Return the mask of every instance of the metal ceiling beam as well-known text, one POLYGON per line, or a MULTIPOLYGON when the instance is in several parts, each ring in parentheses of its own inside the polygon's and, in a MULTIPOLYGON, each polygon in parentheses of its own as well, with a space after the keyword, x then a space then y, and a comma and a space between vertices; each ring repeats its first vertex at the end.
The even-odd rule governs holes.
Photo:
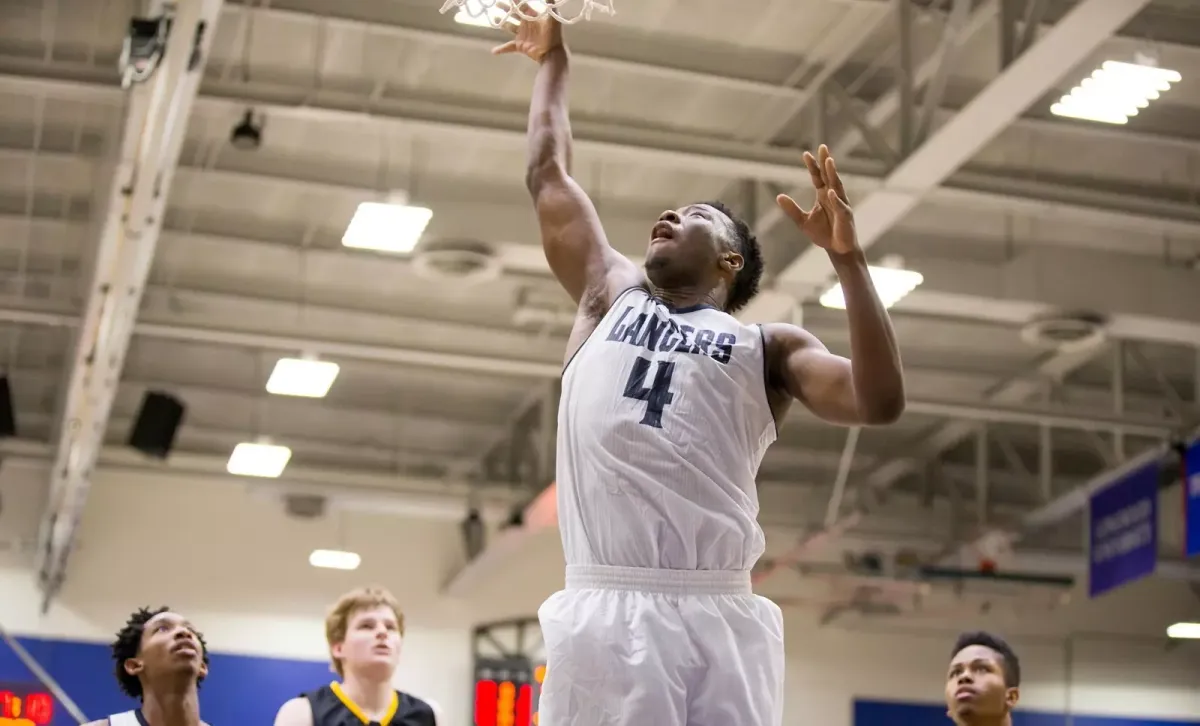
MULTIPOLYGON (((305 96, 310 100, 291 105, 271 99, 299 95, 299 89, 258 84, 221 84, 207 81, 198 106, 236 120, 249 104, 270 116, 344 125, 394 124, 400 130, 492 143, 499 147, 524 148, 526 115, 492 108, 468 107, 410 97, 370 114, 352 110, 363 106, 360 96, 324 90, 305 96)), ((1200 235, 1200 211, 1191 205, 1050 183, 963 173, 928 194, 932 200, 965 208, 1002 209, 1020 213, 1075 218, 1131 231, 1200 235)), ((785 184, 806 183, 808 174, 792 149, 737 143, 686 134, 615 126, 581 121, 574 124, 576 150, 580 157, 643 166, 655 166, 720 177, 749 178, 785 184)), ((39 94, 109 104, 120 99, 110 86, 91 81, 74 81, 0 73, 0 92, 39 94)), ((862 195, 880 187, 884 180, 879 164, 844 160, 843 178, 862 195)), ((69 65, 64 71, 86 78, 96 75, 93 69, 69 65)))
MULTIPOLYGON (((1086 58, 1151 0, 1085 0, 1042 36, 967 105, 886 176, 882 183, 854 204, 859 243, 866 249, 873 245, 998 134, 1086 58)), ((777 286, 804 285, 810 293, 829 283, 833 271, 823 250, 809 247, 776 276, 777 286)), ((757 318, 755 310, 744 315, 757 318)))
MULTIPOLYGON (((911 83, 914 90, 919 90, 935 78, 938 72, 948 61, 948 57, 989 25, 998 14, 999 0, 985 0, 972 11, 967 20, 946 42, 940 43, 928 57, 915 67, 911 83)), ((865 122, 874 128, 882 128, 901 108, 902 89, 897 85, 884 94, 862 115, 865 122)), ((830 145, 838 157, 847 157, 866 141, 866 135, 852 125, 830 145)), ((764 237, 786 218, 778 206, 772 206, 758 219, 755 229, 757 236, 764 237)), ((878 0, 883 3, 893 0, 878 0)))
MULTIPOLYGON (((329 5, 327 11, 319 14, 299 10, 237 4, 227 4, 224 10, 224 14, 242 17, 248 14, 258 18, 319 25, 330 30, 346 30, 413 42, 420 42, 477 51, 486 57, 497 44, 494 39, 462 33, 414 27, 377 20, 369 21, 340 14, 351 6, 329 5)), ((579 65, 620 73, 631 73, 682 83, 694 84, 698 83, 733 91, 755 93, 770 97, 796 101, 805 97, 805 90, 786 84, 776 84, 739 77, 654 64, 574 50, 571 59, 579 65)))
MULTIPOLYGON (((408 447, 388 447, 377 444, 357 444, 289 434, 285 441, 307 461, 344 462, 358 470, 377 469, 402 472, 407 468, 422 469, 432 464, 456 476, 474 475, 481 470, 473 456, 408 447)), ((841 457, 837 451, 777 445, 768 452, 764 465, 766 477, 800 486, 812 471, 836 471, 841 457), (778 472, 802 470, 807 474, 781 476, 778 472)), ((229 450, 247 434, 241 426, 217 427, 187 423, 175 448, 187 451, 229 450)), ((260 397, 259 392, 218 390, 194 386, 182 386, 170 381, 138 380, 122 380, 124 390, 138 393, 149 388, 177 393, 190 402, 210 396, 235 397, 242 402, 260 397)), ((990 479, 1004 491, 1011 493, 1029 488, 1034 476, 993 467, 989 472, 990 479)), ((39 433, 53 425, 53 415, 43 411, 23 409, 16 411, 24 432, 33 439, 40 439, 39 433)), ((33 384, 49 391, 58 377, 46 370, 11 370, 10 375, 27 387, 33 384)), ((501 429, 474 419, 443 418, 434 422, 438 426, 468 426, 473 437, 486 436, 486 428, 501 429)), ((970 482, 976 471, 972 466, 943 464, 940 469, 942 475, 957 482, 970 482)), ((126 430, 134 424, 134 409, 127 406, 123 413, 118 406, 110 420, 110 428, 126 430)), ((879 461, 879 457, 859 455, 855 458, 853 471, 869 469, 879 461)), ((394 421, 384 426, 412 426, 429 419, 419 416, 393 417, 394 421)), ((360 411, 368 417, 387 412, 343 407, 337 413, 352 414, 360 411)), ((1078 484, 1083 480, 1059 477, 1059 483, 1078 484)), ((811 484, 820 484, 819 476, 811 484)))
POLYGON ((1037 317, 1065 310, 1098 313, 1109 337, 1184 346, 1200 346, 1200 286, 1195 285, 1196 271, 1181 265, 1169 265, 1151 257, 1098 252, 1089 255, 1081 251, 1033 244, 1002 265, 950 264, 942 259, 915 260, 915 266, 928 270, 928 286, 924 285, 898 304, 895 310, 1019 326, 1037 317), (1087 275, 1078 275, 1081 259, 1086 266, 1087 275))
MULTIPOLYGON (((1016 546, 1025 536, 1059 524, 1074 515, 1086 510, 1092 496, 1108 487, 1121 478, 1169 455, 1169 442, 1160 446, 1152 447, 1058 496, 1051 501, 1025 514, 1013 526, 990 528, 942 559, 948 562, 974 559, 982 546, 998 544, 1009 547, 1016 546)), ((1192 565, 1188 570, 1191 578, 1200 580, 1200 566, 1192 565)), ((1199 428, 1180 438, 1191 440, 1200 434, 1199 428)), ((1175 575, 1175 567, 1165 570, 1160 567, 1157 574, 1175 575)))
MULTIPOLYGON (((542 362, 409 349, 393 346, 317 340, 262 332, 221 330, 138 321, 133 329, 133 334, 150 338, 233 346, 252 349, 290 351, 305 350, 329 358, 345 358, 522 378, 556 379, 562 374, 559 362, 542 362)), ((1056 426, 1086 430, 1121 430, 1133 435, 1151 436, 1168 434, 1178 426, 1172 419, 1129 416, 1118 417, 1044 409, 1019 409, 958 402, 916 399, 909 402, 910 412, 934 416, 968 416, 975 420, 1034 424, 1048 422, 1056 426)), ((52 313, 0 309, 0 321, 18 324, 75 327, 79 322, 74 316, 52 313)), ((796 415, 805 415, 798 408, 796 415)))
MULTIPOLYGON (((879 504, 882 495, 890 491, 905 476, 922 471, 927 462, 937 459, 942 453, 979 431, 979 421, 948 421, 927 438, 906 450, 902 455, 880 465, 860 480, 860 484, 852 490, 843 514, 821 532, 810 536, 796 546, 795 553, 799 554, 811 547, 822 546, 840 537, 850 522, 879 504)), ((1051 356, 1038 367, 1036 377, 1023 377, 1015 379, 997 388, 989 397, 991 402, 1021 403, 1044 391, 1049 382, 1060 381, 1072 372, 1085 365, 1107 350, 1106 345, 1095 349, 1051 356)))
MULTIPOLYGON (((123 477, 161 478, 165 472, 183 478, 193 478, 198 482, 210 482, 215 479, 234 480, 244 484, 252 496, 265 495, 280 496, 286 493, 326 494, 343 500, 336 505, 353 510, 413 516, 427 516, 434 512, 450 512, 436 517, 443 519, 462 519, 471 488, 466 482, 404 475, 357 472, 344 469, 309 466, 290 466, 281 478, 273 480, 256 480, 246 477, 233 477, 226 471, 227 457, 175 452, 167 461, 150 461, 140 454, 125 447, 104 446, 96 461, 102 470, 119 472, 123 477), (371 501, 375 506, 354 506, 371 501), (386 506, 389 500, 396 506, 386 506)), ((7 458, 39 462, 53 460, 53 449, 44 443, 17 439, 2 439, 0 443, 0 454, 7 458)), ((507 513, 507 506, 512 499, 504 483, 491 482, 483 485, 483 499, 488 511, 500 517, 507 513)))
MULTIPOLYGON (((926 276, 925 284, 899 304, 897 309, 953 317, 1022 325, 1038 315, 1060 309, 1089 309, 1110 315, 1109 330, 1114 337, 1189 345, 1200 344, 1200 293, 1187 270, 1168 268, 1155 259, 1104 252, 1088 252, 1049 245, 1030 245, 1011 261, 1001 266, 932 259, 916 262, 926 276), (1111 279, 1111 284, 1097 285, 1074 274, 1080 254, 1089 254, 1089 268, 1111 279), (1151 283, 1134 287, 1125 284, 1132 269, 1151 283), (1060 278, 1054 285, 1039 284, 1050 277, 1060 278), (1047 270, 1059 271, 1047 278, 1047 270)), ((429 200, 438 209, 430 233, 486 239, 494 244, 503 269, 513 272, 549 276, 549 271, 539 246, 522 242, 501 243, 495 238, 498 227, 510 227, 509 237, 535 238, 537 232, 527 214, 510 199, 485 201, 495 210, 489 215, 459 213, 478 203, 429 200), (494 223, 503 217, 505 225, 494 223)), ((1110 195, 1114 207, 1106 208, 1048 201, 1055 194, 1064 195, 1063 187, 1039 186, 1043 199, 1009 197, 998 200, 1023 213, 1050 219, 1078 219, 1081 223, 1146 232, 1150 224, 1171 225, 1172 233, 1200 238, 1200 222, 1164 222, 1164 214, 1183 215, 1177 205, 1110 195), (1142 212, 1117 211, 1117 204, 1136 205, 1142 212)), ((268 185, 355 202, 378 197, 376 190, 263 174, 182 167, 177 174, 181 181, 227 186, 240 185, 256 188, 268 185)), ((789 314, 805 290, 784 285, 761 293, 741 317, 751 320, 789 314)), ((635 209, 609 205, 606 221, 615 239, 638 239, 644 229, 635 209)), ((68 154, 42 154, 43 163, 63 164, 61 172, 78 169, 78 176, 86 178, 87 163, 68 154)), ((967 205, 983 202, 976 193, 943 187, 938 193, 952 200, 961 196, 967 205)), ((32 156, 27 150, 0 150, 0 161, 26 163, 32 156)), ((1200 210, 1190 206, 1188 213, 1200 216, 1200 210)), ((997 198, 983 195, 994 204, 997 198)))
MULTIPOLYGON (((408 472, 429 472, 431 466, 440 468, 451 477, 464 478, 477 472, 468 459, 413 448, 395 449, 369 445, 345 443, 290 434, 283 438, 298 456, 291 462, 321 462, 326 466, 336 466, 359 471, 376 471, 401 474, 408 472)), ((215 457, 224 452, 226 457, 236 444, 245 440, 249 432, 244 428, 217 428, 189 423, 182 430, 175 444, 175 450, 196 451, 211 451, 215 457)), ((23 433, 36 440, 40 431, 53 425, 52 417, 44 413, 17 411, 23 433)), ((133 416, 116 413, 110 420, 110 428, 130 431, 136 420, 133 416)), ((111 446, 123 446, 123 442, 110 441, 111 446)), ((419 420, 404 425, 419 426, 419 420)), ((165 390, 176 390, 172 385, 165 390)))
POLYGON ((90 487, 90 478, 102 446, 106 427, 166 207, 166 199, 216 27, 223 0, 182 0, 177 6, 151 2, 151 17, 172 10, 174 14, 158 66, 145 82, 135 82, 127 97, 125 124, 95 260, 90 296, 85 304, 67 385, 47 504, 40 526, 37 566, 45 613, 62 585, 90 487))
MULTIPOLYGON (((306 350, 325 341, 354 342, 351 331, 371 331, 361 340, 382 345, 404 339, 410 347, 433 351, 449 343, 455 348, 468 339, 476 351, 522 350, 524 355, 535 362, 557 362, 566 339, 566 328, 547 334, 517 329, 392 315, 383 311, 300 303, 291 295, 275 297, 253 296, 200 287, 187 278, 178 277, 171 286, 147 286, 141 316, 143 322, 164 321, 211 330, 269 331, 273 335, 304 338, 306 350), (183 311, 204 311, 196 316, 183 311)), ((996 373, 948 369, 909 367, 906 371, 911 394, 919 399, 937 398, 962 399, 972 392, 987 390, 996 384, 996 373)), ((1073 407, 1046 411, 1050 417, 1065 414, 1082 420, 1079 426, 1085 430, 1106 424, 1100 423, 1113 412, 1111 388, 1104 386, 1069 385, 1061 391, 1073 407)), ((1137 413, 1156 418, 1167 408, 1159 393, 1125 393, 1126 412, 1134 414, 1130 431, 1136 428, 1137 413)), ((173 238, 164 233, 164 239, 205 257, 236 258, 237 250, 206 246, 206 238, 188 237, 173 238)), ((59 306, 0 309, 0 321, 19 321, 48 314, 52 318, 65 311, 59 306)), ((832 318, 809 326, 835 349, 843 349, 847 344, 840 322, 832 318)), ((925 399, 929 415, 960 415, 975 419, 975 413, 945 408, 952 405, 925 399)), ((1013 423, 1027 422, 1032 409, 1009 410, 997 405, 995 415, 1013 423)), ((52 276, 35 274, 25 278, 27 284, 47 285, 52 276)), ((392 367, 388 362, 373 369, 359 365, 371 375, 382 375, 392 367)), ((364 264, 384 264, 384 260, 366 259, 364 264)), ((330 265, 338 264, 335 251, 330 253, 330 265)), ((344 273, 353 277, 357 269, 349 268, 344 273)), ((395 274, 403 274, 402 263, 398 263, 395 274)), ((1041 379, 1032 373, 1024 379, 1041 379)), ((530 408, 534 402, 531 398, 524 407, 530 408)), ((0 239, 5 228, 0 224, 0 239)))

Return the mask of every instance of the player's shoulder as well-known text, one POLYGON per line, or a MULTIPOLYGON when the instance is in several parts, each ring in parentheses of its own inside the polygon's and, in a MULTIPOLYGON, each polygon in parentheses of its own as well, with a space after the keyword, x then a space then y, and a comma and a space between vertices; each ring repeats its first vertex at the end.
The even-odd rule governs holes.
POLYGON ((311 726, 314 722, 312 703, 311 699, 317 695, 316 691, 289 699, 278 710, 275 720, 275 726, 311 726))
POLYGON ((821 345, 819 340, 813 334, 801 327, 790 323, 772 322, 758 325, 761 331, 764 343, 769 350, 777 350, 781 349, 790 351, 799 348, 821 345))
POLYGON ((401 691, 396 691, 399 703, 398 714, 418 723, 430 724, 434 726, 443 723, 440 708, 434 703, 401 691))

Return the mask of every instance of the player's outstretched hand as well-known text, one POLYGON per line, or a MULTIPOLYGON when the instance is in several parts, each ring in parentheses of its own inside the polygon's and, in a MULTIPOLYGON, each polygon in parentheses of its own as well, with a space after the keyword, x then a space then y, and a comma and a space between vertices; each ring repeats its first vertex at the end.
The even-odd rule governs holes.
POLYGON ((806 151, 803 157, 810 174, 816 197, 816 202, 811 210, 805 211, 788 195, 782 194, 777 197, 777 202, 782 210, 814 244, 835 254, 848 254, 858 249, 852 210, 834 161, 827 146, 823 144, 819 147, 817 157, 806 151))
MULTIPOLYGON (((545 13, 535 20, 526 20, 516 16, 517 24, 505 23, 504 27, 514 34, 514 39, 492 49, 494 55, 521 53, 539 62, 551 51, 562 45, 562 26, 550 13, 545 13)), ((498 9, 507 12, 512 6, 508 0, 500 0, 495 4, 498 9)), ((524 4, 525 0, 515 0, 519 5, 524 4)))

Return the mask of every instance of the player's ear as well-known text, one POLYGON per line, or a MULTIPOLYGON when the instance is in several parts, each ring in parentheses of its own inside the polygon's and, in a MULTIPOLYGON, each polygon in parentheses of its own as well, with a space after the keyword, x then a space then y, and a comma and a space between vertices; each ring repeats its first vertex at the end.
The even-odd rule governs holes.
POLYGON ((735 274, 743 268, 744 264, 744 259, 739 253, 731 251, 727 251, 721 254, 721 267, 731 274, 735 274))
POLYGON ((1019 687, 1013 687, 1007 689, 1005 698, 1008 708, 1014 708, 1019 701, 1019 687))
POLYGON ((138 658, 130 658, 125 660, 123 666, 126 673, 132 676, 137 677, 144 668, 144 662, 138 658))

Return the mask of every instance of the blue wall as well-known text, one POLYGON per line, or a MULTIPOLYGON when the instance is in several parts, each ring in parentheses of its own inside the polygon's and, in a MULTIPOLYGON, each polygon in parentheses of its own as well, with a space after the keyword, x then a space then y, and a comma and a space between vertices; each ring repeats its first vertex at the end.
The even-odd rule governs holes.
MULTIPOLYGON (((270 726, 280 705, 290 698, 329 682, 333 677, 327 663, 212 653, 210 657, 210 674, 200 689, 202 719, 215 726, 270 726)), ((136 703, 122 694, 116 683, 110 651, 107 645, 61 640, 18 638, 20 642, 91 720, 136 707, 136 703)), ((33 676, 7 645, 0 643, 0 682, 37 684, 33 676)), ((75 722, 60 704, 56 704, 53 726, 72 726, 75 722)))
MULTIPOLYGON (((853 706, 853 726, 950 726, 952 722, 947 718, 945 705, 855 699, 853 706)), ((1200 720, 1179 720, 1175 721, 1126 717, 1112 717, 1074 714, 1070 726, 1198 726, 1200 720)), ((1062 713, 1018 709, 1013 716, 1013 726, 1067 726, 1067 717, 1062 713)))

